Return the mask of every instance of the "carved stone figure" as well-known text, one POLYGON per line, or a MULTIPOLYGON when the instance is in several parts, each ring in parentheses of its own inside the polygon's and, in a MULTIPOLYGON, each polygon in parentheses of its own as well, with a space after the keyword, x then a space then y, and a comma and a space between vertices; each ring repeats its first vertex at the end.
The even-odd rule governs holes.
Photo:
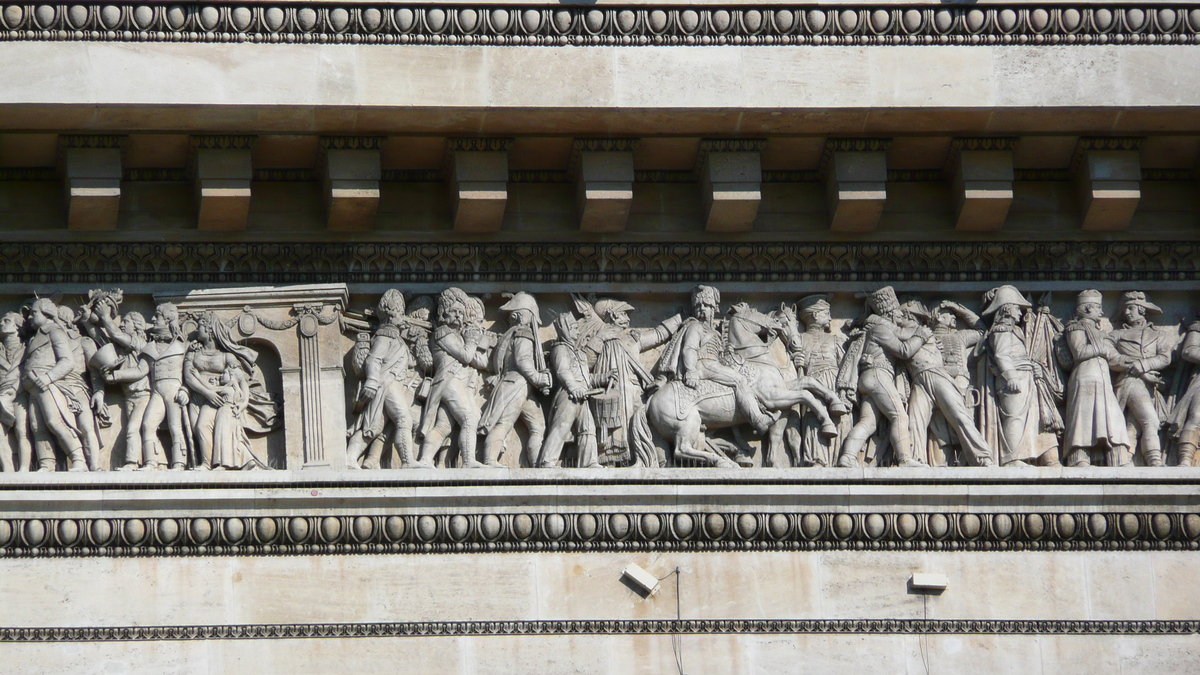
POLYGON ((1005 284, 984 294, 982 315, 995 317, 977 351, 987 356, 982 385, 983 393, 981 404, 985 428, 992 427, 992 437, 999 449, 1001 465, 1038 464, 1045 466, 1060 466, 1058 433, 1064 428, 1055 403, 1047 370, 1051 364, 1039 362, 1032 357, 1027 347, 1033 326, 1020 323, 1031 305, 1015 287, 1005 284))
POLYGON ((1186 383, 1186 388, 1176 401, 1170 417, 1170 426, 1177 443, 1178 465, 1182 467, 1194 467, 1200 438, 1200 320, 1190 323, 1180 348, 1180 358, 1187 367, 1182 369, 1180 375, 1186 383))
POLYGON ((838 376, 838 387, 848 398, 856 394, 860 400, 859 417, 842 446, 838 466, 857 467, 859 453, 878 428, 880 415, 886 419, 895 463, 901 466, 923 466, 913 457, 909 418, 905 399, 896 386, 896 361, 908 361, 931 337, 933 332, 905 318, 893 289, 889 285, 872 293, 866 299, 868 314, 863 323, 862 332, 851 343, 838 376))
POLYGON ((1078 294, 1075 318, 1065 326, 1064 336, 1074 365, 1068 380, 1066 399, 1067 404, 1063 445, 1067 454, 1065 462, 1071 466, 1090 466, 1093 462, 1092 453, 1104 453, 1107 465, 1112 466, 1128 462, 1124 458, 1129 446, 1125 417, 1112 385, 1110 369, 1122 365, 1123 358, 1099 325, 1102 314, 1102 295, 1096 290, 1085 290, 1078 294))
POLYGON ((480 414, 476 393, 479 372, 487 370, 488 341, 485 336, 481 306, 459 288, 447 288, 440 293, 438 301, 438 323, 432 339, 431 350, 434 366, 434 375, 421 422, 420 433, 423 438, 418 462, 429 464, 456 423, 458 427, 459 468, 475 468, 483 466, 476 458, 476 445, 480 414))
POLYGON ((779 412, 812 398, 815 393, 833 406, 838 405, 836 394, 812 378, 786 379, 781 365, 765 358, 747 356, 766 354, 768 343, 785 332, 780 318, 763 314, 742 303, 736 304, 720 331, 714 321, 719 296, 714 288, 702 286, 692 293, 697 315, 686 322, 664 351, 660 359, 659 370, 670 379, 649 397, 644 414, 654 429, 672 444, 675 461, 688 460, 729 468, 739 465, 723 456, 730 443, 706 437, 705 431, 753 423, 758 430, 767 430, 775 418, 758 407, 761 400, 768 411, 779 412), (737 382, 748 388, 757 415, 752 419, 737 402, 737 382), (679 373, 707 374, 719 373, 690 384, 679 373))
POLYGON ((574 299, 576 310, 582 317, 579 323, 579 345, 589 358, 594 376, 606 376, 610 372, 615 373, 613 384, 590 400, 597 429, 598 450, 602 464, 622 465, 631 460, 634 465, 657 466, 658 461, 642 409, 644 393, 657 386, 652 375, 640 362, 639 355, 662 344, 671 338, 683 322, 682 316, 674 315, 653 328, 645 329, 632 329, 629 313, 635 308, 625 301, 608 298, 598 300, 593 304, 577 296, 574 299))
POLYGON ((229 328, 210 311, 200 316, 197 328, 197 341, 192 345, 184 360, 184 381, 191 391, 189 417, 199 456, 197 469, 206 470, 268 468, 267 462, 252 451, 247 430, 265 433, 275 427, 277 411, 274 403, 257 382, 252 380, 257 354, 249 347, 237 344, 229 332, 229 328))
MULTIPOLYGON (((824 295, 811 295, 800 300, 798 307, 782 307, 789 333, 787 345, 794 366, 801 377, 811 377, 829 390, 835 390, 839 366, 845 353, 845 336, 832 332, 832 320, 829 303, 824 295), (804 331, 798 329, 797 322, 803 322, 804 331)), ((835 464, 843 430, 831 419, 826 407, 822 405, 804 405, 799 418, 799 436, 796 440, 800 450, 795 465, 829 467, 835 464)), ((838 400, 842 407, 847 407, 847 402, 838 400)))
MULTIPOLYGON (((909 404, 910 431, 915 449, 925 449, 929 432, 939 436, 939 444, 943 446, 960 445, 966 456, 956 460, 985 467, 995 465, 991 450, 977 427, 967 406, 963 385, 946 365, 943 354, 947 347, 961 359, 958 363, 965 366, 964 343, 978 341, 978 334, 963 336, 968 331, 956 331, 942 319, 938 319, 941 335, 936 328, 932 330, 932 335, 912 356, 907 363, 912 382, 909 404)), ((911 315, 928 322, 934 322, 934 317, 919 300, 910 300, 905 307, 911 315)), ((978 318, 960 305, 949 305, 965 314, 971 324, 978 322, 978 318)), ((939 312, 939 317, 949 316, 952 323, 955 319, 954 310, 939 312)), ((965 380, 964 367, 958 371, 965 380)))
POLYGON ((143 316, 137 312, 127 312, 118 326, 115 320, 117 308, 111 301, 96 307, 96 314, 101 324, 101 329, 112 345, 99 350, 91 363, 102 373, 105 383, 121 385, 124 396, 122 402, 125 446, 125 460, 121 470, 131 470, 140 468, 157 469, 159 464, 155 444, 145 445, 142 437, 144 417, 151 398, 150 363, 143 353, 148 343, 145 332, 146 326, 143 316))
POLYGON ((88 471, 77 415, 80 409, 90 406, 90 397, 78 373, 76 357, 69 337, 58 323, 58 309, 49 298, 38 298, 30 308, 30 325, 34 332, 26 347, 21 372, 23 387, 29 396, 33 415, 31 421, 40 471, 54 471, 56 463, 52 440, 67 455, 70 472, 88 471))
POLYGON ((28 471, 31 459, 32 447, 28 433, 28 398, 21 385, 21 364, 25 351, 25 346, 21 339, 21 331, 25 323, 24 317, 16 312, 6 312, 0 318, 0 472, 28 471))
MULTIPOLYGON (((68 378, 69 387, 77 387, 80 400, 88 400, 91 404, 79 406, 76 417, 89 470, 96 470, 102 447, 99 428, 109 428, 112 424, 104 398, 104 379, 100 370, 89 366, 99 347, 93 327, 66 305, 58 305, 58 322, 69 338, 74 356, 73 378, 68 378), (81 326, 88 330, 88 334, 82 334, 81 326)), ((116 298, 120 297, 120 292, 116 291, 116 298)))
POLYGON ((550 468, 561 466, 564 445, 569 435, 574 435, 576 447, 576 466, 584 468, 601 468, 597 453, 596 429, 589 400, 617 381, 618 374, 615 370, 599 376, 590 372, 586 353, 578 345, 579 331, 578 322, 572 313, 559 314, 553 323, 559 339, 551 345, 550 362, 557 386, 552 405, 549 427, 537 460, 537 467, 550 468))
POLYGON ((738 414, 748 419, 758 433, 765 433, 774 419, 763 410, 760 399, 746 374, 722 360, 728 345, 714 323, 719 310, 720 294, 716 288, 701 285, 692 292, 693 316, 684 321, 678 334, 662 355, 658 369, 670 379, 677 379, 690 389, 696 389, 702 381, 710 381, 732 388, 738 414))
POLYGON ((412 456, 411 439, 411 422, 412 390, 408 387, 413 361, 410 351, 403 337, 401 325, 405 310, 403 295, 397 289, 388 289, 380 299, 376 311, 380 323, 369 343, 369 348, 362 365, 362 379, 358 399, 363 407, 350 430, 347 451, 350 468, 379 469, 383 443, 372 443, 384 434, 385 426, 390 422, 392 426, 392 438, 399 455, 401 467, 414 468, 432 468, 416 462, 412 456))
POLYGON ((194 454, 192 436, 183 429, 184 408, 190 403, 187 390, 183 385, 183 367, 189 344, 181 326, 177 307, 171 303, 162 303, 157 306, 149 333, 149 340, 141 351, 150 360, 152 393, 144 415, 142 429, 144 458, 156 458, 162 456, 158 432, 165 420, 170 440, 170 448, 166 456, 171 470, 182 470, 187 467, 189 454, 194 454))
MULTIPOLYGON (((1161 313, 1161 309, 1147 299, 1144 292, 1130 291, 1122 294, 1118 311, 1121 327, 1111 332, 1109 336, 1121 358, 1111 369, 1117 373, 1114 384, 1117 401, 1138 430, 1140 438, 1139 444, 1146 466, 1164 466, 1160 436, 1161 429, 1166 412, 1164 398, 1158 387, 1165 384, 1160 372, 1170 365, 1173 341, 1149 322, 1147 317, 1161 313)), ((1122 456, 1117 463, 1122 466, 1132 464, 1132 457, 1122 456)))
MULTIPOLYGON (((532 393, 531 388, 548 396, 552 382, 551 374, 547 368, 538 333, 540 326, 540 312, 535 299, 528 293, 518 292, 499 309, 509 313, 510 327, 500 338, 492 354, 492 370, 496 375, 492 393, 483 409, 480 424, 480 433, 485 434, 484 463, 489 466, 502 466, 498 461, 506 439, 518 418, 523 420, 528 432, 527 455, 540 450, 545 432, 545 420, 540 401, 532 393)), ((528 457, 528 464, 536 464, 536 458, 528 457)))

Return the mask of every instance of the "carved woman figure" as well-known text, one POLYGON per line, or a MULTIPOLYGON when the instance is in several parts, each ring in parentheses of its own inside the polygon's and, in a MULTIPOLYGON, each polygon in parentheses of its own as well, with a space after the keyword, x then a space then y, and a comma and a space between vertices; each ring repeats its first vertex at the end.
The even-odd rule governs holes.
POLYGON ((277 411, 274 402, 252 381, 257 355, 251 348, 236 343, 225 324, 209 312, 199 317, 197 339, 185 357, 184 382, 194 392, 189 409, 193 432, 199 452, 198 469, 224 469, 267 468, 267 464, 251 450, 247 430, 265 432, 274 428, 277 411))

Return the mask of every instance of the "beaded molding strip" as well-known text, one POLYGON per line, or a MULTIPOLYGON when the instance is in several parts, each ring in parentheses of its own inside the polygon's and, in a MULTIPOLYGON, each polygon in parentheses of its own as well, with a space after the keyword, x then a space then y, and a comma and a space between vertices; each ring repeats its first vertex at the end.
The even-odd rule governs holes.
POLYGON ((274 5, 124 3, 120 4, 8 4, 0 10, 1 40, 305 43, 364 44, 576 46, 593 45, 1004 45, 1200 44, 1200 6, 1167 6, 1091 5, 1084 7, 1045 5, 931 7, 783 5, 773 7, 709 6, 671 8, 636 5, 605 7, 574 6, 526 7, 483 5, 399 5, 282 3, 274 5))
POLYGON ((160 517, 156 518, 37 518, 0 520, 0 557, 23 557, 386 554, 572 551, 803 551, 841 550, 1018 551, 1133 551, 1200 550, 1200 513, 777 513, 743 512, 739 513, 571 513, 339 516, 160 517))

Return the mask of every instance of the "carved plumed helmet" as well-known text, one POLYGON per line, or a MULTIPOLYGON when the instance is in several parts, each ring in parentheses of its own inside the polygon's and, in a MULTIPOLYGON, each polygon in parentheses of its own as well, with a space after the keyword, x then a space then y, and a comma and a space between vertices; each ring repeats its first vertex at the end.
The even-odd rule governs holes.
POLYGON ((501 311, 512 312, 522 310, 526 310, 532 313, 534 321, 540 323, 540 312, 536 301, 533 296, 525 292, 516 292, 505 304, 500 307, 501 311))
POLYGON ((1031 308, 1031 304, 1016 287, 1009 285, 1003 285, 985 292, 982 299, 984 306, 980 314, 986 316, 993 314, 1005 305, 1012 304, 1024 308, 1031 308))
POLYGON ((692 306, 703 304, 719 307, 720 303, 720 295, 719 290, 713 287, 704 285, 699 285, 693 291, 691 297, 692 306))
POLYGON ((1126 307, 1131 306, 1137 306, 1142 307, 1146 316, 1153 315, 1162 313, 1162 309, 1148 300, 1145 293, 1141 291, 1127 291, 1122 294, 1120 301, 1119 312, 1123 312, 1126 307))
POLYGON ((1077 307, 1081 307, 1087 304, 1102 304, 1102 295, 1100 291, 1092 289, 1088 289, 1079 293, 1077 297, 1077 307))
POLYGON ((634 307, 629 303, 619 300, 608 298, 599 300, 595 303, 594 308, 597 315, 604 319, 608 319, 617 313, 622 311, 627 312, 633 311, 634 307))
POLYGON ((869 310, 874 313, 880 315, 885 315, 899 309, 900 305, 893 288, 889 286, 885 286, 867 295, 866 304, 869 310))

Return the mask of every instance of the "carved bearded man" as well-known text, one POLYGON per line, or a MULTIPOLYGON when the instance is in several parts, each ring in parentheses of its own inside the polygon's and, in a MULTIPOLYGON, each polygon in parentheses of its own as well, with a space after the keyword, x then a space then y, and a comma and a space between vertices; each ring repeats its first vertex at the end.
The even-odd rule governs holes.
POLYGON ((30 399, 33 415, 32 423, 38 456, 39 471, 54 471, 56 464, 51 440, 56 441, 69 460, 69 470, 75 472, 88 471, 76 415, 80 407, 87 407, 90 402, 83 381, 73 382, 80 377, 76 371, 76 360, 69 337, 57 322, 58 307, 48 298, 39 298, 30 307, 30 325, 34 331, 26 347, 21 372, 23 386, 30 399))
MULTIPOLYGON (((1148 321, 1146 317, 1161 314, 1161 309, 1147 299, 1143 292, 1131 291, 1123 293, 1118 313, 1122 326, 1110 333, 1109 338, 1122 358, 1112 369, 1117 373, 1114 384, 1117 401, 1139 431, 1139 445, 1146 465, 1155 467, 1164 465, 1159 434, 1162 426, 1161 410, 1166 408, 1157 386, 1164 383, 1159 372, 1170 365, 1174 342, 1148 321)), ((1132 465, 1132 457, 1124 456, 1117 461, 1119 465, 1132 465)))
POLYGON ((910 422, 905 399, 900 394, 895 381, 897 363, 911 359, 931 336, 932 332, 905 318, 893 289, 886 286, 870 294, 866 301, 868 313, 861 334, 849 348, 838 378, 838 387, 848 398, 855 393, 860 400, 859 417, 843 444, 838 463, 841 467, 857 467, 859 453, 877 429, 881 415, 887 421, 895 462, 900 466, 923 466, 921 462, 913 458, 910 422))
POLYGON ((411 449, 411 421, 412 391, 409 386, 414 360, 403 337, 401 324, 405 311, 403 295, 397 289, 388 289, 380 299, 376 311, 380 324, 371 339, 368 353, 362 365, 362 382, 358 398, 364 406, 351 429, 347 449, 350 469, 360 468, 369 469, 379 469, 384 444, 372 442, 382 436, 389 421, 392 425, 394 442, 403 468, 431 468, 430 464, 420 464, 413 459, 411 449))
MULTIPOLYGON (((540 313, 535 299, 528 293, 518 292, 499 309, 509 313, 510 327, 499 339, 492 356, 492 369, 497 378, 492 394, 483 410, 480 423, 480 432, 485 434, 485 465, 497 467, 502 466, 498 460, 507 438, 519 417, 524 421, 528 434, 527 455, 540 451, 545 431, 545 420, 541 404, 532 392, 548 394, 552 383, 551 373, 547 368, 538 333, 540 326, 540 313)), ((528 457, 528 464, 533 465, 537 458, 528 457)))
POLYGON ((774 420, 763 408, 748 377, 741 371, 723 362, 726 343, 716 325, 716 316, 719 311, 720 293, 715 287, 700 285, 692 293, 693 316, 684 321, 678 334, 664 352, 660 361, 660 370, 669 378, 677 379, 690 389, 696 389, 701 381, 708 380, 732 388, 738 411, 758 433, 765 434, 774 420))
POLYGON ((1106 452, 1109 466, 1119 465, 1128 450, 1129 442, 1124 415, 1112 385, 1110 368, 1123 367, 1123 358, 1101 327, 1102 294, 1095 290, 1084 290, 1077 297, 1076 318, 1066 325, 1064 334, 1074 365, 1067 384, 1064 447, 1068 453, 1066 463, 1071 466, 1091 466, 1093 452, 1106 452))
POLYGON ((420 428, 423 439, 418 462, 427 463, 435 456, 456 423, 459 427, 458 444, 461 468, 476 468, 485 466, 476 459, 476 447, 480 413, 476 395, 478 373, 487 370, 487 343, 481 315, 470 297, 459 288, 446 288, 438 297, 438 325, 434 332, 431 345, 434 373, 420 428))

